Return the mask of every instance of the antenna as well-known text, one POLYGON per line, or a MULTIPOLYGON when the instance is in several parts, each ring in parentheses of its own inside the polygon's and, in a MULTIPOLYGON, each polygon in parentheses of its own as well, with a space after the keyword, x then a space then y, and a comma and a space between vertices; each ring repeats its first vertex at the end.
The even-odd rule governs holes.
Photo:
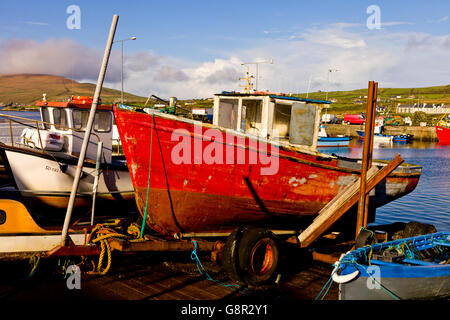
POLYGON ((239 80, 246 80, 246 82, 247 84, 243 86, 239 86, 244 88, 244 92, 249 94, 253 86, 253 83, 250 82, 250 79, 255 78, 252 76, 250 76, 249 72, 249 68, 247 65, 246 70, 247 70, 246 73, 247 77, 245 78, 239 78, 239 80))

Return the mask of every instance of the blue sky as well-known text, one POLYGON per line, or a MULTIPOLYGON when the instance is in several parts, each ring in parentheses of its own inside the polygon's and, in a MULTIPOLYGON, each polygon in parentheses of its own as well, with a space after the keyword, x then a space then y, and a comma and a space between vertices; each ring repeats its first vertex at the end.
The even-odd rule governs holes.
MULTIPOLYGON (((381 87, 413 87, 448 84, 448 59, 450 52, 450 1, 304 1, 300 0, 258 1, 210 1, 191 0, 139 1, 135 0, 89 1, 74 0, 70 1, 29 1, 0 1, 0 73, 52 73, 74 78, 78 80, 94 82, 113 14, 120 15, 115 39, 137 36, 137 40, 125 42, 126 90, 143 95, 151 93, 182 98, 209 96, 220 90, 239 90, 239 78, 245 74, 241 62, 274 60, 274 65, 260 64, 260 89, 279 91, 305 92, 311 78, 311 90, 324 90, 328 68, 339 70, 330 76, 329 90, 353 89, 366 87, 369 80, 379 81, 381 87), (69 15, 65 10, 71 5, 77 5, 81 11, 81 29, 70 30, 65 26, 69 15), (381 29, 368 29, 366 22, 370 15, 366 11, 370 5, 377 5, 380 10, 381 29)), ((120 87, 120 48, 116 43, 108 72, 107 85, 116 88, 120 87)), ((253 65, 250 72, 255 73, 253 65)))

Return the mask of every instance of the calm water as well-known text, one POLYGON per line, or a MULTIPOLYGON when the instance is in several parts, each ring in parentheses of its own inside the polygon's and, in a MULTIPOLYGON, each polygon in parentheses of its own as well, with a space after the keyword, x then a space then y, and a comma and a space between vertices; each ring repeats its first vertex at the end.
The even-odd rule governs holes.
MULTIPOLYGON (((373 159, 392 160, 398 152, 407 163, 423 166, 422 174, 415 190, 409 194, 377 209, 375 224, 382 224, 396 222, 403 222, 416 221, 433 224, 438 231, 450 231, 450 145, 440 145, 436 143, 425 143, 412 141, 414 143, 406 144, 393 144, 389 146, 379 145, 374 145, 373 159)), ((349 148, 320 148, 320 151, 331 154, 334 153, 342 156, 353 157, 362 157, 363 144, 356 139, 351 141, 349 148)))

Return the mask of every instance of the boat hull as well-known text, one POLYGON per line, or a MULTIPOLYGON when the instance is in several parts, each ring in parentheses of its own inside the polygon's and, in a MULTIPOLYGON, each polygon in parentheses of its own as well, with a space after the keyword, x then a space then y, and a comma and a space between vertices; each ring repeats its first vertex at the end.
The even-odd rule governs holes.
POLYGON ((439 143, 446 144, 450 144, 450 128, 441 126, 435 126, 436 130, 437 138, 438 136, 439 143))
MULTIPOLYGON (((0 146, 0 150, 6 169, 14 180, 15 188, 9 193, 18 193, 24 201, 34 212, 38 212, 50 220, 54 219, 58 220, 63 219, 68 203, 72 187, 77 164, 76 159, 69 159, 21 148, 5 146, 0 146)), ((96 213, 103 213, 123 215, 126 210, 135 210, 133 187, 127 166, 123 163, 115 165, 109 164, 102 165, 102 170, 99 176, 96 197, 96 213)), ((86 163, 83 168, 76 199, 74 205, 74 212, 77 217, 81 215, 88 214, 92 207, 95 164, 91 163, 86 163)))
POLYGON ((317 147, 334 147, 332 146, 346 147, 348 146, 350 141, 350 137, 319 137, 317 144, 317 147))
MULTIPOLYGON (((376 134, 375 132, 373 141, 376 143, 389 143, 393 142, 393 136, 389 136, 381 134, 376 134)), ((364 140, 364 131, 361 131, 357 130, 357 133, 360 139, 363 140, 364 140)))
POLYGON ((387 262, 370 259, 371 264, 366 263, 367 257, 386 249, 399 248, 406 248, 412 252, 426 251, 431 252, 444 252, 443 248, 439 250, 433 248, 440 245, 447 249, 450 244, 450 233, 437 233, 391 241, 361 248, 347 254, 340 260, 341 275, 352 274, 356 269, 360 272, 354 279, 346 283, 339 283, 340 300, 382 300, 415 299, 436 299, 450 296, 450 264, 430 262, 413 259, 405 259, 406 264, 401 263, 401 259, 396 262, 387 262))
MULTIPOLYGON (((152 115, 123 110, 114 107, 115 117, 136 194, 137 205, 142 215, 147 217, 147 224, 153 229, 163 234, 172 234, 182 232, 200 232, 229 231, 242 224, 261 225, 272 228, 296 229, 308 224, 323 207, 344 188, 359 177, 359 165, 355 162, 349 162, 315 152, 304 152, 280 145, 276 153, 273 144, 261 140, 255 149, 255 139, 237 132, 169 115, 158 114, 152 115), (276 172, 261 174, 269 166, 261 155, 268 151, 278 163, 276 172), (204 157, 212 150, 217 153, 224 148, 224 156, 220 161, 212 162, 204 157), (183 151, 185 162, 174 158, 174 153, 179 154, 181 140, 189 147, 183 151), (239 154, 243 154, 245 161, 239 161, 239 154), (338 165, 344 162, 348 167, 338 165)), ((421 170, 419 166, 410 172, 402 172, 389 177, 372 192, 371 203, 373 207, 381 206, 412 191, 418 183, 421 170)))

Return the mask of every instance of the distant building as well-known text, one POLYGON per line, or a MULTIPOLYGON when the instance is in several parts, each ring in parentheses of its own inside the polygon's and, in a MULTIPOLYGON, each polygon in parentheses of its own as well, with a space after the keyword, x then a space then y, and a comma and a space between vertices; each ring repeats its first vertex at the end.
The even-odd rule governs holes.
POLYGON ((438 105, 432 104, 399 104, 396 108, 396 112, 399 113, 414 113, 418 111, 420 111, 424 112, 428 114, 443 114, 450 110, 450 105, 446 105, 442 104, 438 105))

